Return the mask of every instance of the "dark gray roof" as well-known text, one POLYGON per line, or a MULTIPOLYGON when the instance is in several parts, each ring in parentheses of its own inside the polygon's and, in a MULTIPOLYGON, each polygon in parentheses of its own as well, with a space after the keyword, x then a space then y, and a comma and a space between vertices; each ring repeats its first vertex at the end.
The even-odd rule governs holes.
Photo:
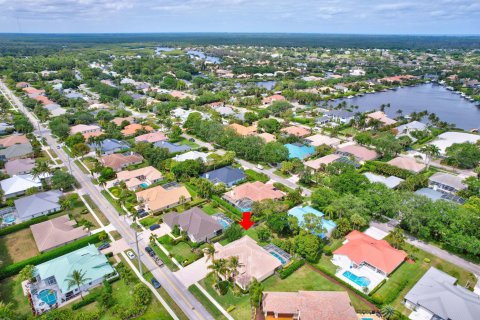
POLYGON ((155 148, 156 147, 168 149, 169 152, 172 153, 178 153, 187 151, 192 149, 187 145, 181 145, 173 143, 166 141, 161 141, 154 143, 155 148))
POLYGON ((91 149, 95 149, 98 148, 100 149, 102 153, 112 152, 113 151, 114 152, 118 150, 125 150, 130 148, 130 146, 127 142, 121 141, 114 139, 106 139, 104 140, 98 144, 91 144, 89 145, 91 149))
POLYGON ((58 209, 60 205, 58 203, 60 198, 63 194, 63 192, 56 190, 52 190, 50 191, 44 192, 21 198, 15 201, 15 206, 17 210, 17 214, 20 219, 24 219, 36 214, 44 212, 50 210, 58 209))
POLYGON ((479 319, 480 311, 480 296, 460 286, 455 285, 457 279, 435 268, 431 267, 425 274, 406 295, 404 299, 419 305, 435 314, 443 319, 460 320, 472 320, 479 319))
POLYGON ((215 183, 219 183, 221 182, 227 184, 233 183, 237 181, 245 179, 245 175, 243 170, 229 166, 217 169, 216 169, 206 173, 202 174, 201 178, 205 178, 215 183))
POLYGON ((203 212, 200 208, 194 207, 182 213, 171 213, 164 216, 164 222, 172 229, 176 224, 189 235, 193 236, 197 240, 202 240, 213 233, 222 230, 222 227, 218 221, 212 217, 203 212))
POLYGON ((19 157, 30 154, 33 152, 32 146, 29 142, 24 144, 16 144, 9 147, 5 149, 0 150, 0 158, 4 158, 8 160, 9 159, 19 157))

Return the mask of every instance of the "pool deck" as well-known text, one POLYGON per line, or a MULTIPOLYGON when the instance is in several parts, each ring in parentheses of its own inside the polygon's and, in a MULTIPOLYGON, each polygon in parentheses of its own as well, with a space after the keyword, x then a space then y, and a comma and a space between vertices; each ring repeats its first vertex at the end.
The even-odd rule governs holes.
POLYGON ((339 256, 332 259, 332 263, 339 267, 335 275, 340 279, 353 287, 363 293, 364 288, 343 275, 344 272, 349 271, 353 274, 359 277, 365 277, 369 279, 370 283, 367 287, 369 292, 371 291, 386 278, 384 275, 378 273, 370 268, 363 266, 356 268, 351 267, 351 263, 346 259, 339 256))

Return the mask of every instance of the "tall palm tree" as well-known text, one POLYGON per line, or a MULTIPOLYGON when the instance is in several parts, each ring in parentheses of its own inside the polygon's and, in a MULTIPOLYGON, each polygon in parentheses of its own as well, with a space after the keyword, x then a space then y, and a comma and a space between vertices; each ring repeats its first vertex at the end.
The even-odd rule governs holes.
POLYGON ((428 170, 432 158, 437 157, 440 155, 440 149, 436 146, 432 144, 430 144, 425 146, 420 150, 420 151, 424 153, 425 155, 425 164, 427 167, 428 170))
POLYGON ((238 268, 243 265, 239 262, 239 257, 237 256, 233 256, 228 259, 227 264, 229 275, 227 276, 232 279, 232 283, 234 278, 238 273, 238 268))
POLYGON ((215 249, 213 245, 209 244, 204 248, 204 252, 206 256, 206 261, 208 262, 210 259, 212 262, 214 261, 215 249))
POLYGON ((223 259, 216 259, 218 260, 213 260, 211 265, 208 266, 208 268, 212 270, 212 273, 216 275, 216 282, 220 281, 222 276, 226 277, 227 273, 228 273, 227 260, 223 259))
POLYGON ((52 171, 47 161, 39 160, 41 161, 37 161, 34 168, 32 169, 31 173, 34 178, 38 178, 45 174, 50 174, 52 171))
POLYGON ((68 290, 72 287, 76 286, 80 293, 82 299, 83 301, 83 295, 81 289, 80 291, 80 286, 81 286, 91 279, 85 277, 86 271, 82 273, 82 270, 73 270, 72 274, 66 279, 68 286, 68 290))

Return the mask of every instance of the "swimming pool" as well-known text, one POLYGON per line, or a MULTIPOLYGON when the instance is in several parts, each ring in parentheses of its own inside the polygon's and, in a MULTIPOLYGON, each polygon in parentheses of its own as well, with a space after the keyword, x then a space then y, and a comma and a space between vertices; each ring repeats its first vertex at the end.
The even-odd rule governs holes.
POLYGON ((229 223, 223 219, 219 218, 217 221, 222 225, 223 229, 229 228, 227 227, 231 224, 229 223))
POLYGON ((343 276, 356 284, 361 287, 366 287, 370 284, 370 280, 367 278, 362 276, 358 276, 354 274, 349 271, 345 271, 343 274, 343 276))
POLYGON ((140 187, 145 188, 147 188, 149 185, 146 183, 142 183, 141 182, 140 187))
POLYGON ((288 149, 289 155, 289 159, 297 158, 302 160, 303 159, 311 155, 315 152, 315 148, 307 145, 291 144, 285 144, 284 146, 288 149))
POLYGON ((269 253, 280 261, 283 266, 287 261, 281 256, 275 252, 271 251, 269 253))
POLYGON ((15 216, 11 214, 8 214, 3 217, 3 222, 6 224, 11 224, 15 222, 16 220, 15 216))
POLYGON ((55 304, 57 302, 57 298, 55 290, 49 289, 44 289, 37 294, 37 297, 44 302, 51 306, 55 304))

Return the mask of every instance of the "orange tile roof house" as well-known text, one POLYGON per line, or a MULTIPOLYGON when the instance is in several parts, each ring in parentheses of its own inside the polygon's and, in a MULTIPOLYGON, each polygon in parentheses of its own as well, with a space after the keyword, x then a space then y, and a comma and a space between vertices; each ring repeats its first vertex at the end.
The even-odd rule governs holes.
POLYGON ((39 252, 42 252, 50 250, 66 244, 81 238, 88 236, 88 232, 81 227, 76 227, 76 221, 69 218, 67 214, 62 216, 30 226, 31 230, 39 252))
POLYGON ((331 154, 317 159, 311 160, 304 162, 305 166, 315 171, 321 170, 322 166, 326 166, 338 160, 338 159, 342 158, 342 156, 337 154, 331 154))
POLYGON ((48 98, 49 97, 39 95, 32 98, 37 101, 38 101, 44 105, 52 104, 55 103, 48 98))
POLYGON ((133 153, 128 153, 126 154, 112 154, 101 157, 101 162, 104 166, 109 167, 117 171, 118 171, 130 165, 142 163, 144 159, 141 155, 133 153))
POLYGON ((281 191, 276 189, 272 184, 265 184, 256 180, 255 182, 250 182, 237 186, 230 191, 224 194, 223 198, 234 205, 238 207, 240 203, 249 203, 256 202, 268 199, 277 200, 282 199, 285 195, 285 193, 281 191))
POLYGON ((2 147, 6 148, 16 144, 24 144, 29 143, 29 142, 28 138, 24 135, 11 135, 0 139, 0 147, 2 147))
POLYGON ((288 320, 292 319, 301 320, 357 320, 358 317, 350 301, 349 294, 345 291, 300 291, 296 292, 263 292, 262 309, 266 320, 271 320, 275 319, 288 320))
POLYGON ((397 157, 387 162, 389 164, 396 167, 416 173, 418 173, 425 169, 426 167, 423 163, 418 163, 415 159, 403 157, 397 157))
POLYGON ((144 130, 149 132, 155 130, 150 126, 146 125, 146 126, 139 124, 131 124, 129 125, 128 125, 121 131, 124 136, 128 136, 133 135, 138 131, 140 130, 144 130))
POLYGON ((280 130, 284 133, 298 137, 304 137, 311 134, 310 130, 308 130, 302 127, 294 126, 290 126, 282 129, 280 130))
POLYGON ((151 166, 146 166, 148 167, 140 168, 135 170, 127 171, 122 171, 117 173, 117 177, 114 181, 114 184, 117 184, 123 181, 126 183, 127 188, 131 190, 135 190, 143 186, 147 186, 157 182, 161 181, 163 177, 161 172, 155 168, 151 166))
POLYGON ((368 118, 377 120, 381 122, 385 125, 392 125, 397 123, 398 122, 388 117, 384 112, 380 111, 377 111, 372 113, 367 114, 367 116, 368 118))
POLYGON ((374 160, 380 156, 374 151, 359 145, 350 145, 338 149, 335 153, 340 155, 347 156, 347 157, 351 155, 355 157, 357 161, 362 162, 370 160, 374 160))
POLYGON ((377 273, 388 275, 393 272, 396 268, 406 260, 407 256, 406 252, 402 250, 398 250, 392 247, 387 241, 375 239, 359 231, 355 230, 346 236, 346 243, 342 246, 333 252, 335 261, 335 256, 345 256, 350 260, 353 266, 367 265, 376 269, 377 273))
POLYGON ((136 137, 135 138, 135 142, 143 142, 156 143, 156 142, 168 140, 167 136, 163 133, 158 131, 156 132, 147 133, 136 137))
POLYGON ((37 89, 33 87, 27 87, 22 89, 30 98, 32 98, 42 94, 45 93, 45 90, 39 89, 37 89))
POLYGON ((270 96, 269 96, 262 99, 262 104, 266 105, 269 104, 273 103, 275 101, 284 101, 287 99, 281 95, 277 94, 274 95, 270 96))
POLYGON ((71 136, 77 133, 85 134, 88 133, 92 133, 101 132, 101 127, 97 125, 93 125, 77 124, 79 125, 72 126, 70 129, 71 136))
POLYGON ((267 143, 276 141, 276 139, 275 135, 268 133, 264 132, 264 133, 257 134, 257 136, 262 138, 267 143))
POLYGON ((164 188, 163 186, 158 186, 141 191, 136 193, 137 199, 140 202, 144 202, 146 210, 151 211, 154 213, 163 210, 175 207, 181 203, 183 197, 185 202, 189 202, 192 198, 189 192, 185 187, 180 185, 176 185, 168 188, 164 188))
POLYGON ((247 127, 244 126, 239 124, 234 123, 228 126, 228 127, 236 131, 237 134, 242 136, 246 136, 255 134, 257 130, 257 127, 254 125, 247 127))
POLYGON ((114 123, 118 126, 119 126, 123 123, 122 122, 126 121, 130 123, 134 123, 134 118, 132 117, 117 117, 113 119, 110 121, 114 123))
POLYGON ((215 247, 216 251, 215 256, 216 259, 227 259, 233 256, 238 257, 240 264, 237 277, 235 275, 235 281, 238 286, 245 290, 254 277, 259 281, 262 281, 274 274, 275 270, 282 265, 280 261, 259 245, 252 239, 248 236, 245 236, 224 246, 219 243, 215 243, 215 247))

